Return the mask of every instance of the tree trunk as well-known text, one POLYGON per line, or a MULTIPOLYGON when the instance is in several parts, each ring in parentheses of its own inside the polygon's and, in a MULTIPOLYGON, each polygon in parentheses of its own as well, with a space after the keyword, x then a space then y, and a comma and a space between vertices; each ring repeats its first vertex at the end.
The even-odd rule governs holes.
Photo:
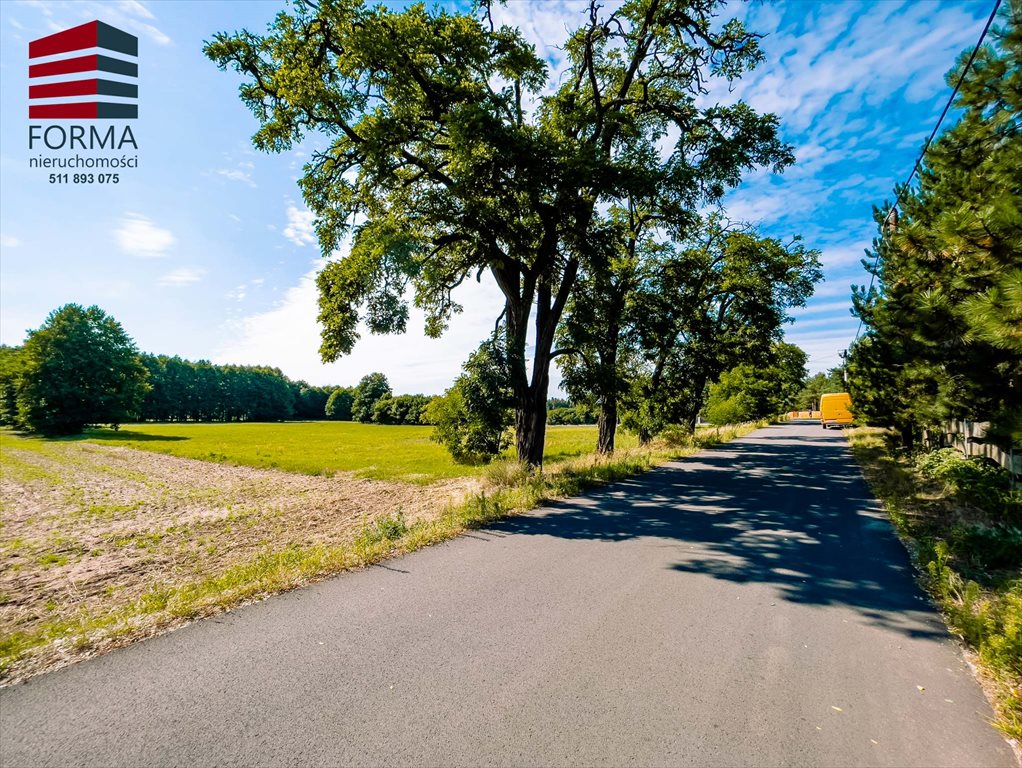
POLYGON ((617 396, 615 391, 605 395, 601 402, 598 424, 598 438, 597 449, 598 453, 605 454, 613 453, 615 446, 615 435, 618 418, 617 407, 617 396))
POLYGON ((600 394, 600 411, 598 421, 598 437, 597 452, 603 454, 613 453, 615 446, 615 436, 618 419, 618 398, 619 388, 617 360, 620 332, 620 318, 623 311, 624 291, 619 291, 613 296, 608 309, 607 329, 604 348, 599 353, 599 367, 598 384, 603 390, 600 394))
POLYGON ((689 435, 694 434, 697 425, 698 417, 698 411, 694 411, 686 415, 684 426, 689 435))
POLYGON ((516 447, 517 457, 519 461, 531 467, 542 467, 545 442, 545 434, 547 422, 546 397, 546 387, 542 393, 530 393, 527 397, 518 401, 515 416, 516 447))
POLYGON ((903 449, 904 448, 910 450, 914 447, 915 439, 915 426, 914 421, 911 420, 907 422, 903 422, 899 429, 903 449))
POLYGON ((652 441, 652 434, 648 427, 644 426, 640 426, 638 429, 638 438, 641 446, 646 446, 652 441))

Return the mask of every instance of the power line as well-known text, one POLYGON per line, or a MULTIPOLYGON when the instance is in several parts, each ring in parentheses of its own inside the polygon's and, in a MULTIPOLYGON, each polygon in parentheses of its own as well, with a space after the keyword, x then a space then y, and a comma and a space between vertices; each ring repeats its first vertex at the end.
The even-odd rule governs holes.
MULTIPOLYGON (((994 5, 980 36, 938 120, 930 134, 912 168, 911 173, 902 187, 895 202, 889 212, 887 219, 896 211, 905 193, 919 169, 926 152, 937 133, 977 55, 999 9, 1002 0, 995 0, 994 5)), ((878 251, 871 272, 871 277, 867 291, 867 297, 873 289, 879 257, 878 251)), ((853 344, 858 340, 864 320, 860 318, 853 344)))

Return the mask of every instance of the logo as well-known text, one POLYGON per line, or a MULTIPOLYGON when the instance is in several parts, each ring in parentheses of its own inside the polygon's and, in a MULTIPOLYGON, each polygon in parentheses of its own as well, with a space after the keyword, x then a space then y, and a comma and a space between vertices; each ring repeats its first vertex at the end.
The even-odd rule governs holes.
POLYGON ((101 21, 93 21, 32 41, 29 45, 29 119, 52 120, 91 119, 134 119, 138 117, 138 63, 138 38, 101 21), (108 101, 103 97, 113 97, 135 101, 108 101), (84 51, 88 54, 67 56, 84 51), (109 79, 110 74, 119 79, 109 79))

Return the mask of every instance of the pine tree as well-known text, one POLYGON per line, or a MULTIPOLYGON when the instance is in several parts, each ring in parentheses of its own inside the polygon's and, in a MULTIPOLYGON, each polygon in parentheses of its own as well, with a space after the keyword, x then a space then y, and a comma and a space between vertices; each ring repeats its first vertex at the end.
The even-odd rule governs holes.
MULTIPOLYGON (((874 242, 877 285, 871 296, 858 289, 854 303, 868 333, 850 352, 850 388, 861 415, 899 427, 909 443, 915 430, 951 419, 992 421, 992 431, 1006 440, 1022 438, 1022 172, 1022 2, 1013 0, 1001 15, 1002 26, 993 29, 993 44, 982 47, 962 82, 955 106, 963 111, 960 121, 941 135, 925 153, 918 190, 902 190, 901 214, 895 228, 887 223, 890 205, 874 211, 880 234, 874 242)), ((967 51, 947 79, 957 83, 967 60, 967 51)))

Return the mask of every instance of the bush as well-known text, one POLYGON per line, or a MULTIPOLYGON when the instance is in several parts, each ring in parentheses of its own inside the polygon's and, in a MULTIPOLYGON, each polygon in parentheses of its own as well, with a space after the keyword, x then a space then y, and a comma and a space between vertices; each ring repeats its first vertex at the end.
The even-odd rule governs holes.
POLYGON ((582 405, 574 405, 576 406, 559 407, 548 410, 548 424, 555 425, 572 425, 595 424, 597 420, 597 414, 589 407, 582 405))
POLYGON ((687 448, 692 446, 694 442, 694 433, 682 425, 669 425, 662 430, 658 438, 669 448, 687 448))
POLYGON ((944 448, 917 456, 914 467, 923 477, 944 483, 947 491, 966 498, 979 506, 992 512, 1003 511, 1003 504, 1009 495, 1010 485, 1010 475, 1007 470, 985 457, 964 457, 954 448, 944 448))
POLYGON ((372 526, 364 525, 362 530, 354 542, 357 549, 368 549, 381 542, 395 542, 408 532, 409 527, 402 511, 398 511, 397 515, 385 515, 378 518, 372 526))
POLYGON ((752 400, 747 394, 741 392, 726 398, 716 398, 711 394, 703 413, 707 421, 714 425, 724 425, 741 423, 751 420, 754 414, 754 404, 752 400))
POLYGON ((951 550, 960 558, 969 560, 972 567, 988 570, 1015 568, 1022 566, 1022 530, 1010 525, 998 524, 993 526, 971 525, 958 525, 950 533, 951 550))
POLYGON ((402 395, 394 397, 386 394, 376 402, 373 408, 373 421, 380 424, 401 425, 417 425, 422 423, 423 413, 432 399, 423 395, 402 395))
POLYGON ((513 420, 511 392, 506 383, 509 377, 505 360, 498 346, 491 341, 486 341, 469 358, 464 367, 465 371, 445 394, 432 400, 425 410, 423 421, 434 425, 433 439, 446 447, 456 462, 468 464, 487 463, 511 444, 506 432, 513 420))

